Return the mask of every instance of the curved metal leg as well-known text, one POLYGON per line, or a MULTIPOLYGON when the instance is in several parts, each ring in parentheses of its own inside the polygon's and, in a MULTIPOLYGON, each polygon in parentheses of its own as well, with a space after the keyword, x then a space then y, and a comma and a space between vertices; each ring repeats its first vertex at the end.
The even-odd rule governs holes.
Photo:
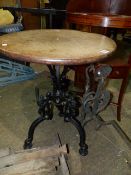
POLYGON ((37 88, 35 89, 36 95, 36 97, 37 103, 39 107, 38 113, 40 114, 40 117, 39 117, 35 120, 34 121, 31 125, 28 131, 28 137, 25 141, 24 144, 23 148, 24 146, 24 149, 28 149, 32 147, 33 136, 34 134, 35 129, 42 121, 46 119, 47 120, 51 120, 53 117, 53 106, 51 98, 52 98, 51 93, 47 93, 45 97, 43 96, 39 96, 39 89, 37 88))
POLYGON ((46 119, 41 116, 35 120, 31 125, 28 132, 28 137, 25 141, 24 144, 23 148, 24 146, 24 149, 28 149, 32 148, 32 144, 34 132, 36 127, 43 121, 46 119))
POLYGON ((70 119, 69 123, 70 121, 75 127, 78 131, 79 132, 80 140, 80 144, 79 142, 80 147, 79 152, 82 156, 86 156, 88 153, 88 146, 85 142, 86 138, 85 133, 85 131, 81 124, 78 120, 74 118, 70 118, 70 119))

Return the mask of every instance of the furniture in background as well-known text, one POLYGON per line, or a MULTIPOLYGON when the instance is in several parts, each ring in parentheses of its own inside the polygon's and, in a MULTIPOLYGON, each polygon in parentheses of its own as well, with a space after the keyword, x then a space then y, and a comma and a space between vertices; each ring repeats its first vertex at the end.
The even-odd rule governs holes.
MULTIPOLYGON (((32 147, 33 136, 36 128, 40 123, 46 120, 52 120, 53 116, 53 110, 54 104, 57 108, 60 116, 64 118, 64 121, 72 124, 78 130, 80 142, 79 145, 80 146, 79 153, 83 156, 87 155, 88 151, 88 147, 86 143, 86 137, 84 128, 80 122, 78 116, 79 116, 80 100, 79 98, 68 91, 69 83, 66 75, 70 69, 69 69, 68 65, 89 64, 94 73, 95 79, 99 85, 96 94, 88 89, 83 100, 83 106, 88 106, 89 112, 82 111, 88 115, 92 113, 92 114, 96 116, 99 112, 105 108, 108 103, 110 99, 110 95, 109 91, 105 90, 104 85, 104 81, 109 74, 111 70, 110 66, 103 67, 95 71, 94 66, 92 66, 94 62, 101 62, 102 59, 108 59, 108 55, 112 53, 116 48, 115 42, 111 39, 103 35, 82 32, 74 30, 57 30, 46 29, 42 30, 33 30, 20 32, 16 35, 15 33, 11 35, 9 34, 0 37, 0 42, 4 40, 8 41, 6 47, 0 46, 0 51, 6 55, 12 57, 17 60, 27 61, 42 64, 46 64, 48 67, 51 75, 53 87, 52 91, 47 93, 45 96, 39 95, 39 90, 40 89, 36 88, 36 97, 39 108, 38 112, 39 116, 31 125, 28 132, 28 136, 25 141, 24 148, 26 149, 32 147), (13 41, 19 44, 15 45, 11 42, 13 41), (63 67, 62 71, 60 68, 61 64, 63 67), (102 52, 103 49, 107 52, 102 52), (39 45, 36 44, 39 43, 39 45)), ((89 87, 89 78, 86 87, 89 87)))
MULTIPOLYGON (((13 32, 18 32, 22 30, 23 30, 22 19, 23 18, 21 13, 13 12, 12 12, 14 16, 14 20, 15 19, 13 24, 8 24, 8 22, 7 20, 7 25, 3 26, 4 25, 0 26, 0 34, 12 33, 13 32)), ((9 1, 1 1, 0 3, 0 7, 9 6, 14 7, 12 6, 21 7, 21 3, 20 0, 11 0, 9 1)))
POLYGON ((69 0, 68 4, 67 5, 67 11, 71 12, 75 12, 92 13, 105 13, 109 15, 109 14, 124 15, 130 16, 131 14, 131 1, 129 0, 76 0, 78 1, 74 0, 69 0))
MULTIPOLYGON (((38 16, 38 13, 22 13, 23 17, 23 23, 25 30, 34 29, 39 29, 44 26, 45 26, 45 20, 46 20, 46 28, 50 28, 50 19, 49 15, 45 15, 46 19, 45 19, 44 20, 44 24, 42 24, 43 22, 41 22, 41 18, 44 18, 44 15, 41 16, 40 13, 38 16)), ((24 8, 45 8, 43 7, 47 8, 62 9, 62 10, 65 9, 66 4, 67 0, 51 0, 48 4, 48 0, 34 0, 28 1, 30 0, 21 0, 21 7, 24 8)), ((62 28, 65 17, 65 14, 61 13, 59 16, 59 14, 53 15, 52 20, 52 28, 62 28)))
MULTIPOLYGON (((41 29, 47 28, 47 23, 46 16, 41 16, 41 29)), ((40 8, 46 8, 47 4, 49 4, 49 0, 40 0, 40 8)))
MULTIPOLYGON (((0 57, 0 86, 3 86, 8 85, 12 83, 18 82, 31 79, 35 77, 36 76, 35 73, 31 67, 27 66, 28 64, 28 63, 21 61, 17 61, 17 62, 8 57, 5 56, 1 54, 0 57)), ((22 20, 23 18, 21 13, 15 12, 13 10, 14 20, 15 18, 14 23, 8 23, 8 19, 6 25, 0 25, 0 35, 3 35, 8 33, 19 32, 23 30, 22 20)), ((1 1, 0 3, 0 7, 9 6, 14 7, 21 7, 21 3, 20 0, 11 0, 9 1, 1 1)), ((2 44, 3 46, 7 44, 6 41, 3 41, 2 44)), ((15 44, 17 44, 16 42, 15 44)))
MULTIPOLYGON (((60 13, 62 14, 57 14, 52 17, 52 28, 57 29, 59 29, 64 28, 64 24, 65 18, 66 17, 65 13, 60 13)), ((69 0, 49 0, 49 1, 48 5, 47 3, 45 7, 49 8, 53 8, 59 10, 66 10, 66 6, 69 0)), ((47 16, 46 20, 47 18, 47 26, 49 29, 48 25, 49 26, 48 22, 49 20, 47 16)))
MULTIPOLYGON (((68 12, 67 15, 67 20, 68 28, 69 28, 73 25, 71 24, 78 25, 82 25, 89 26, 89 30, 91 33, 93 27, 99 26, 104 28, 104 34, 106 34, 107 30, 107 28, 113 27, 114 28, 122 28, 124 29, 131 28, 131 16, 115 15, 98 14, 92 13, 80 13, 74 12, 76 13, 70 12, 68 12)), ((131 67, 131 65, 130 56, 128 62, 129 63, 122 62, 119 61, 121 60, 120 58, 116 58, 109 62, 107 62, 105 63, 111 65, 112 69, 112 71, 108 78, 113 79, 122 79, 122 82, 117 103, 115 103, 117 106, 117 120, 120 121, 121 119, 121 111, 122 101, 127 84, 129 75, 129 71, 131 67)), ((86 67, 84 64, 83 66, 75 67, 74 65, 73 69, 75 70, 75 85, 83 88, 85 83, 85 71, 86 67)))
MULTIPOLYGON (((39 15, 34 14, 30 13, 22 13, 23 17, 23 21, 24 29, 27 30, 36 29, 40 29, 41 27, 41 16, 39 15)), ((24 8, 40 8, 40 0, 21 0, 21 7, 24 8)))
MULTIPOLYGON (((129 0, 76 0, 78 1, 73 0, 69 0, 69 1, 66 8, 68 12, 72 12, 89 13, 103 13, 109 15, 123 15, 130 16, 131 14, 131 1, 129 0)), ((126 33, 126 29, 120 29, 119 27, 117 28, 112 26, 111 28, 108 28, 108 32, 113 34, 115 38, 115 35, 118 33, 116 32, 120 32, 124 35, 126 33)), ((102 29, 98 28, 97 31, 101 30, 102 29)))

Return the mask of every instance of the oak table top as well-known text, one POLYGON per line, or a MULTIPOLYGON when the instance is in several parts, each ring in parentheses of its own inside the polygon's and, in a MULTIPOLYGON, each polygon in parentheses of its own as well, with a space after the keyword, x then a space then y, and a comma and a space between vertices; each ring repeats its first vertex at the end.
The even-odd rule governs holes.
POLYGON ((44 29, 40 30, 32 30, 24 31, 16 33, 8 34, 1 36, 0 37, 0 52, 9 57, 18 60, 22 60, 22 61, 38 63, 44 64, 63 65, 73 65, 86 64, 95 62, 99 62, 101 60, 105 58, 110 54, 116 49, 116 45, 114 41, 111 39, 103 35, 92 33, 82 32, 74 30, 67 30, 63 29, 59 30, 55 29, 44 29))

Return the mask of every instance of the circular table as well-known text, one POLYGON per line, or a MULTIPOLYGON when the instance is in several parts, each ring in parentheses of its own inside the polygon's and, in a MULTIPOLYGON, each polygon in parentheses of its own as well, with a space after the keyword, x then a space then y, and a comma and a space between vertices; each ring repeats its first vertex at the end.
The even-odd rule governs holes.
MULTIPOLYGON (((66 75, 69 70, 69 65, 74 65, 87 64, 92 65, 91 63, 99 62, 110 54, 116 49, 116 45, 114 41, 109 38, 105 36, 93 33, 89 33, 72 30, 57 30, 51 29, 49 30, 45 29, 43 30, 34 30, 4 35, 0 37, 0 52, 11 58, 18 60, 43 64, 47 65, 50 71, 53 84, 53 88, 52 92, 48 92, 45 97, 43 96, 39 96, 39 90, 40 89, 36 88, 36 97, 39 108, 38 112, 40 115, 31 125, 28 132, 28 137, 25 141, 24 148, 31 148, 33 139, 34 131, 38 124, 45 120, 51 120, 53 117, 53 104, 57 107, 60 113, 60 116, 64 116, 64 121, 70 122, 75 126, 79 133, 80 137, 80 149, 79 151, 81 155, 87 155, 88 151, 88 147, 85 142, 86 138, 84 128, 78 119, 76 118, 79 114, 80 101, 79 98, 68 92, 69 81, 66 76, 66 75), (62 72, 60 69, 60 65, 64 65, 62 72)), ((103 84, 103 80, 110 71, 102 68, 97 70, 95 77, 99 82, 99 84, 103 84)), ((83 106, 92 105, 92 103, 86 103, 92 100, 87 100, 88 98, 92 98, 93 93, 89 93, 89 82, 87 82, 86 90, 86 94, 84 96, 85 101, 83 102, 83 106)), ((96 105, 96 101, 100 98, 101 102, 102 97, 100 86, 99 85, 97 91, 94 101, 95 101, 94 106, 101 108, 101 103, 100 101, 100 105, 96 105)), ((89 71, 94 70, 92 66, 87 67, 89 71)), ((93 106, 88 106, 88 108, 93 110, 93 106)), ((104 90, 104 95, 106 94, 108 98, 109 96, 104 90)))
POLYGON ((25 31, 8 35, 2 36, 0 39, 0 51, 8 56, 12 57, 15 59, 44 64, 65 65, 74 65, 91 63, 97 61, 97 62, 104 58, 115 50, 116 46, 115 42, 109 38, 105 36, 97 34, 91 33, 87 33, 78 31, 70 30, 34 30, 30 31, 25 31), (3 42, 5 45, 6 43, 6 47, 2 47, 3 42))

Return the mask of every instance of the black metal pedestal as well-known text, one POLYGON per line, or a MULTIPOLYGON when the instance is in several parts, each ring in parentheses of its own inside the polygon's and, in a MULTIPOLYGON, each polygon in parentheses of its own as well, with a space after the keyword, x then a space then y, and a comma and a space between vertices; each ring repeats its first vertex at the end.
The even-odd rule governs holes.
POLYGON ((82 156, 86 156, 88 153, 88 147, 84 140, 86 140, 85 131, 79 120, 78 121, 77 117, 79 114, 80 101, 78 97, 74 96, 73 94, 68 91, 69 81, 66 77, 66 75, 69 70, 69 68, 65 66, 62 72, 60 72, 60 66, 50 66, 52 65, 48 66, 48 67, 50 71, 53 84, 53 91, 48 93, 47 93, 45 97, 39 95, 39 90, 40 89, 36 88, 36 95, 37 103, 39 107, 38 113, 40 114, 40 118, 39 116, 31 125, 28 132, 28 137, 25 141, 24 145, 24 149, 31 148, 32 146, 33 137, 35 129, 39 124, 45 120, 52 120, 53 116, 53 107, 54 105, 58 108, 60 116, 63 116, 65 122, 69 122, 73 124, 78 131, 79 132, 80 140, 79 146, 80 146, 79 152, 82 156))
POLYGON ((98 122, 98 129, 100 125, 101 127, 101 123, 98 116, 101 111, 105 109, 105 108, 108 104, 110 100, 110 93, 109 91, 105 89, 105 81, 108 76, 112 70, 110 66, 106 65, 102 65, 98 67, 92 64, 87 67, 86 72, 86 77, 87 81, 84 95, 83 96, 82 105, 81 105, 80 100, 80 99, 68 91, 69 81, 66 77, 66 75, 69 70, 69 68, 65 66, 60 74, 60 66, 48 66, 48 67, 50 71, 53 84, 53 90, 52 92, 48 92, 45 97, 39 95, 39 90, 40 89, 36 88, 36 97, 39 108, 38 112, 40 115, 31 125, 28 132, 28 137, 25 141, 24 146, 25 149, 33 147, 32 146, 33 137, 35 129, 42 121, 47 120, 52 120, 53 116, 53 107, 54 105, 58 108, 60 116, 64 117, 64 121, 72 123, 78 131, 79 132, 80 140, 80 144, 79 142, 80 147, 79 152, 82 156, 86 156, 88 153, 88 147, 85 142, 86 140, 85 132, 84 127, 87 123, 93 119, 97 120, 98 122), (80 106, 81 106, 81 116, 84 119, 82 125, 80 122, 77 118, 79 114, 79 110, 80 106))

